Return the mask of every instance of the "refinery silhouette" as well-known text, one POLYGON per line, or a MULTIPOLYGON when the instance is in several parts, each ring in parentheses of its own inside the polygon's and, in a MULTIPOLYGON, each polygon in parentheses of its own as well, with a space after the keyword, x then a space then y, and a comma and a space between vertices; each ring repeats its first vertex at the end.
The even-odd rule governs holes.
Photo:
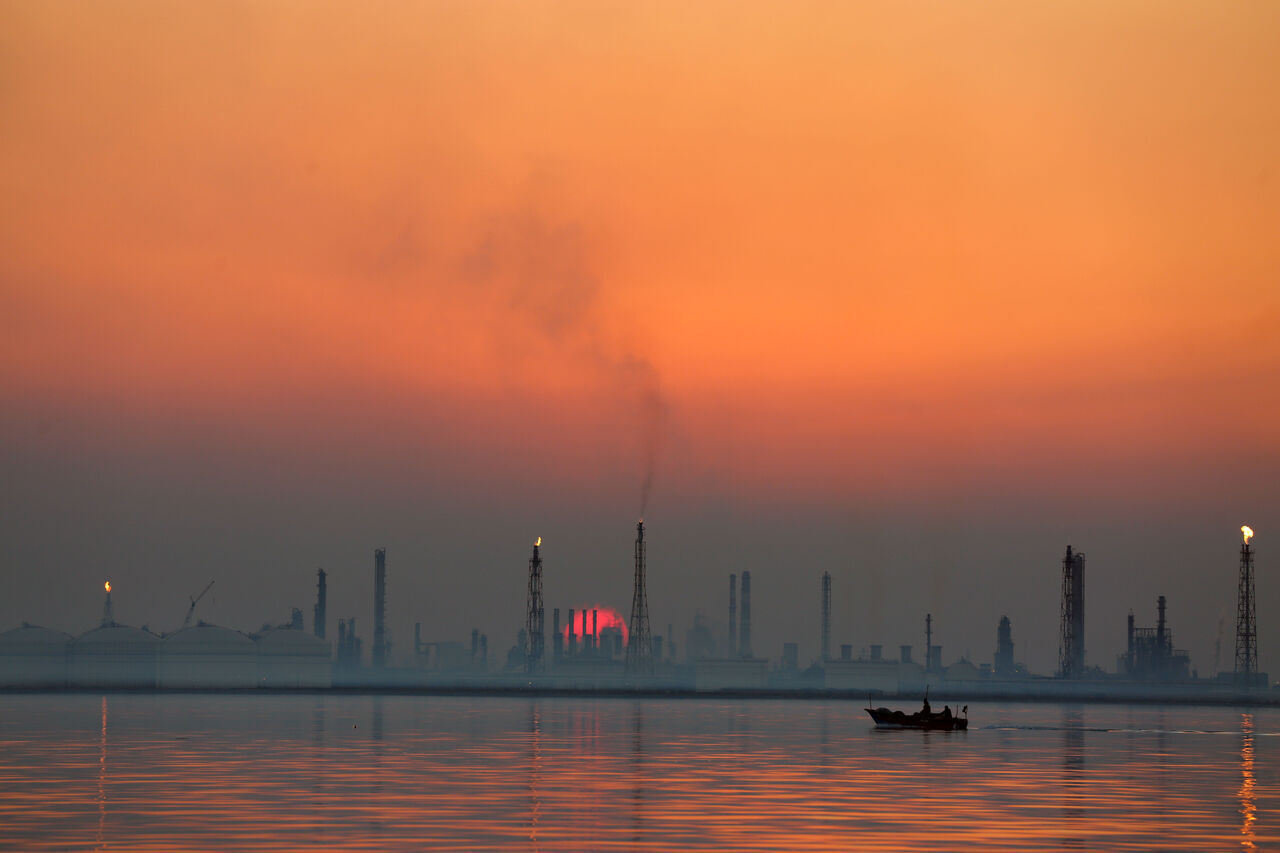
POLYGON ((829 571, 816 578, 819 657, 802 667, 797 642, 784 642, 777 658, 758 655, 752 643, 751 571, 728 574, 728 630, 722 644, 699 611, 679 642, 671 622, 655 633, 648 606, 646 528, 643 519, 635 525, 632 600, 628 618, 605 606, 570 608, 563 623, 560 607, 552 607, 549 644, 543 590, 542 537, 536 537, 528 560, 525 616, 504 656, 490 655, 489 636, 473 628, 469 639, 426 641, 416 622, 408 664, 393 665, 386 616, 388 557, 385 548, 373 550, 372 644, 367 656, 355 615, 337 619, 335 640, 329 640, 327 572, 318 569, 310 632, 298 607, 285 623, 247 632, 194 619, 214 581, 192 596, 180 627, 165 634, 116 622, 110 581, 105 582, 101 623, 78 636, 28 623, 0 634, 0 689, 159 689, 164 690, 345 689, 656 692, 673 694, 916 695, 928 689, 938 696, 1122 700, 1151 698, 1266 702, 1272 694, 1258 660, 1253 530, 1241 527, 1234 663, 1223 668, 1220 643, 1208 676, 1193 669, 1189 653, 1174 646, 1166 595, 1157 596, 1155 627, 1138 627, 1132 609, 1127 616, 1126 647, 1107 664, 1086 658, 1086 557, 1068 544, 1062 559, 1058 667, 1053 674, 1035 674, 1017 660, 1010 618, 1000 617, 990 663, 963 655, 946 662, 931 613, 921 613, 924 645, 919 661, 911 644, 900 645, 896 657, 874 642, 856 654, 851 643, 832 651, 832 579, 829 571))

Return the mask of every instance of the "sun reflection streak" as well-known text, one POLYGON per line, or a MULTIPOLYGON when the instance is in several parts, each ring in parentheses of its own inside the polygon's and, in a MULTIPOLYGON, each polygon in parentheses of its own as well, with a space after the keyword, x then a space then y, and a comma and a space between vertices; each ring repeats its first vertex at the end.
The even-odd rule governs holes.
POLYGON ((1241 848, 1247 850, 1256 849, 1254 825, 1257 819, 1257 813, 1254 768, 1254 752, 1253 735, 1254 727, 1253 714, 1243 713, 1241 717, 1242 739, 1240 752, 1242 779, 1238 794, 1240 805, 1239 811, 1241 816, 1241 848))
POLYGON ((98 792, 98 810, 99 814, 96 843, 98 849, 102 849, 105 819, 105 768, 107 741, 108 703, 107 696, 102 696, 101 703, 100 744, 99 757, 98 792))
POLYGON ((530 749, 529 788, 530 804, 529 839, 535 851, 540 849, 538 834, 541 806, 541 800, 539 792, 542 760, 541 733, 541 726, 538 703, 530 702, 530 749))

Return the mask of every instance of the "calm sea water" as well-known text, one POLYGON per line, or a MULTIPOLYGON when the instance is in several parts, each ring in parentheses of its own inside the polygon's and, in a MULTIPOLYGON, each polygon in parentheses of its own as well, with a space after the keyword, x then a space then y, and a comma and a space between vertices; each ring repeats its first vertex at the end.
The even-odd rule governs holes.
POLYGON ((28 850, 636 850, 1197 850, 1265 849, 1277 843, 1279 711, 1214 708, 971 704, 969 733, 876 732, 856 702, 321 696, 114 695, 0 695, 0 848, 28 850))

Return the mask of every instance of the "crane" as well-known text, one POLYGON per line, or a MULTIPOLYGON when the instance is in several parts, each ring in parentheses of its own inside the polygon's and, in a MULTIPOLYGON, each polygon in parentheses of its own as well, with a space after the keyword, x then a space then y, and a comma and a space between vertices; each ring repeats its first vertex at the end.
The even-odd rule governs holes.
POLYGON ((180 629, 181 630, 189 627, 197 604, 205 595, 215 582, 211 580, 209 584, 197 595, 190 597, 190 605, 180 629))

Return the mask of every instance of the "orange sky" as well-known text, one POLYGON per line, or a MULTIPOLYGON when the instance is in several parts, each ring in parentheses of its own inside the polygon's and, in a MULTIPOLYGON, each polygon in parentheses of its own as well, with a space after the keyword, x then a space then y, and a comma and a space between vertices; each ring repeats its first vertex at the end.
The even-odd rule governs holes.
POLYGON ((1246 499, 1280 474, 1280 337, 1279 8, 1269 4, 1071 2, 1033 4, 485 3, 5 3, 0 12, 0 397, 10 441, 37 447, 48 422, 79 424, 58 452, 186 454, 352 460, 425 473, 444 463, 456 481, 538 475, 585 502, 616 471, 637 491, 652 402, 658 401, 659 494, 753 502, 922 502, 957 493, 1019 497, 1052 490, 1117 501, 1240 498, 1239 473, 1255 471, 1246 499))
POLYGON ((1280 145, 1274 10, 1260 4, 1230 18, 1212 7, 1086 4, 879 11, 841 3, 790 10, 736 3, 603 8, 593 4, 386 4, 375 10, 276 4, 179 9, 169 4, 7 4, 4 13, 3 210, 4 387, 23 397, 103 396, 125 411, 207 404, 232 421, 261 394, 274 399, 345 382, 411 401, 420 394, 508 400, 550 395, 571 434, 585 400, 614 388, 617 361, 649 361, 688 444, 761 467, 802 487, 832 459, 857 471, 856 455, 1012 454, 1033 468, 1040 448, 1071 456, 1198 455, 1224 444, 1275 461, 1280 192, 1273 158, 1280 145), (1249 418, 1227 404, 1250 396, 1249 418))

